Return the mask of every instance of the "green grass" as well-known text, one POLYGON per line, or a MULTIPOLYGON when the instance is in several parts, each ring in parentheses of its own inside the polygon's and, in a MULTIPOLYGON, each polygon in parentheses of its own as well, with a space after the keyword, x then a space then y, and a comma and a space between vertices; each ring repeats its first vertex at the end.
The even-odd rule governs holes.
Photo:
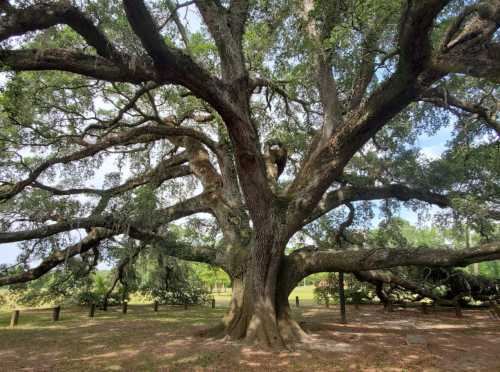
MULTIPOLYGON (((314 285, 309 285, 307 286, 300 286, 295 288, 290 294, 289 299, 291 306, 295 305, 295 299, 297 295, 301 305, 308 306, 312 306, 317 304, 314 300, 314 285)), ((231 297, 231 291, 229 290, 224 293, 218 293, 214 294, 217 306, 226 306, 229 304, 231 297)))
MULTIPOLYGON (((150 305, 136 305, 130 304, 127 314, 122 314, 121 307, 110 307, 107 312, 97 310, 94 318, 88 318, 88 309, 79 307, 62 308, 60 321, 52 322, 52 310, 21 310, 18 326, 9 328, 11 310, 0 309, 0 371, 12 371, 35 366, 41 370, 67 370, 78 371, 114 369, 119 370, 142 371, 154 370, 160 362, 168 369, 190 363, 192 352, 188 347, 180 348, 181 352, 177 352, 175 345, 167 347, 168 341, 191 342, 193 332, 219 324, 226 310, 222 308, 213 309, 199 306, 190 307, 186 310, 181 306, 160 306, 160 311, 156 314, 150 305), (172 349, 172 352, 163 352, 166 356, 173 354, 164 361, 159 361, 162 351, 155 354, 155 350, 172 349), (7 355, 1 352, 11 351, 7 355)), ((208 355, 198 353, 195 358, 198 365, 210 364, 211 360, 208 355)))
MULTIPOLYGON (((295 300, 296 296, 298 296, 301 304, 302 302, 305 305, 311 306, 316 304, 314 300, 314 285, 310 285, 306 286, 300 286, 295 288, 291 293, 289 297, 290 304, 295 304, 295 300)), ((229 303, 231 296, 231 291, 229 290, 224 293, 218 293, 214 295, 215 300, 216 298, 216 303, 223 302, 229 303)))
MULTIPOLYGON (((186 322, 190 325, 202 325, 207 324, 216 319, 221 319, 224 313, 225 309, 210 309, 214 316, 207 316, 206 311, 209 308, 200 306, 188 307, 187 311, 181 306, 160 306, 160 311, 155 313, 151 305, 139 305, 129 304, 127 314, 122 314, 122 310, 120 306, 109 307, 107 312, 96 309, 94 319, 88 317, 88 309, 84 307, 62 307, 60 315, 60 320, 56 322, 52 321, 52 310, 45 310, 29 309, 21 310, 18 325, 15 329, 45 328, 50 329, 59 329, 68 326, 73 326, 79 322, 97 321, 101 320, 118 321, 153 320, 157 322, 171 323, 172 325, 179 324, 186 322)), ((5 329, 9 326, 12 310, 4 309, 0 311, 0 330, 5 329)))
POLYGON ((295 288, 291 293, 289 297, 289 300, 291 305, 295 304, 295 299, 297 295, 298 297, 301 305, 311 306, 316 304, 314 300, 314 285, 310 285, 306 286, 300 286, 295 288))

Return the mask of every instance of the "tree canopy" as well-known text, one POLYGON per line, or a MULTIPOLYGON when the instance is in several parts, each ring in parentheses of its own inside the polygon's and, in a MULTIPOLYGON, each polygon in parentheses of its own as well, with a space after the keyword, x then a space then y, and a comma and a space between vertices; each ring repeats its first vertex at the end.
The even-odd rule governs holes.
POLYGON ((240 0, 148 1, 138 0, 18 1, 0 3, 0 63, 4 75, 1 95, 0 172, 0 243, 16 243, 23 249, 16 265, 0 268, 0 285, 31 281, 74 258, 91 270, 103 259, 113 256, 119 263, 136 255, 130 249, 158 249, 166 256, 213 265, 227 272, 233 283, 233 302, 225 324, 230 337, 253 339, 268 345, 280 345, 306 336, 288 314, 288 294, 303 277, 319 271, 361 272, 403 266, 456 266, 500 258, 497 224, 500 192, 498 86, 500 79, 500 1, 432 0, 338 0, 240 0), (421 211, 430 205, 442 208, 440 222, 474 229, 481 238, 463 249, 439 246, 417 247, 369 239, 349 227, 366 225, 377 204, 387 216, 402 206, 421 211), (436 158, 427 158, 418 146, 421 135, 433 136, 443 129, 451 133, 444 153, 436 158), (306 243, 311 236, 321 237, 322 245, 306 243), (190 233, 179 234, 176 225, 182 222, 190 233))

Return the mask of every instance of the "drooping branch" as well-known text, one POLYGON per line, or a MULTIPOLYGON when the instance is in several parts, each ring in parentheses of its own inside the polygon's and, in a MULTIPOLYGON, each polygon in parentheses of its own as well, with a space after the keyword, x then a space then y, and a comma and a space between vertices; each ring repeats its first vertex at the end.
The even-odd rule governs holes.
POLYGON ((0 286, 31 281, 40 277, 61 264, 65 262, 70 258, 82 254, 98 247, 101 242, 106 239, 111 237, 115 234, 109 230, 101 229, 93 229, 88 235, 79 242, 61 251, 57 251, 53 253, 41 262, 38 266, 20 273, 4 276, 0 276, 0 286))
POLYGON ((313 221, 332 210, 346 203, 350 203, 358 201, 365 201, 394 198, 403 201, 407 201, 412 199, 419 200, 436 205, 442 208, 451 207, 451 202, 448 196, 443 195, 424 190, 412 188, 399 184, 386 185, 388 186, 374 187, 347 186, 328 193, 322 199, 312 214, 304 221, 304 225, 313 221))
POLYGON ((440 107, 447 108, 454 107, 452 108, 457 108, 465 112, 475 115, 482 120, 485 124, 496 132, 499 137, 500 135, 500 122, 496 118, 496 112, 491 112, 486 108, 478 104, 462 100, 459 99, 452 95, 444 89, 432 88, 421 93, 420 98, 424 101, 429 102, 440 107))
MULTIPOLYGON (((27 282, 37 279, 51 270, 67 261, 68 259, 78 255, 82 255, 92 249, 98 249, 100 242, 117 234, 117 232, 111 230, 98 228, 90 231, 88 235, 79 242, 61 251, 56 251, 46 258, 37 266, 17 274, 0 276, 0 286, 13 284, 27 282)), ((140 240, 143 247, 151 245, 158 245, 165 255, 185 260, 212 264, 213 265, 222 265, 223 261, 217 261, 217 250, 213 247, 192 246, 184 242, 180 242, 167 237, 133 228, 128 228, 128 235, 132 238, 140 240)), ((123 265, 129 264, 126 260, 123 265)))
POLYGON ((112 214, 89 216, 91 217, 75 218, 46 225, 29 230, 6 232, 0 233, 0 243, 7 243, 35 239, 40 239, 64 232, 80 229, 105 228, 111 230, 116 234, 128 234, 131 228, 153 230, 172 221, 198 213, 211 213, 210 206, 213 200, 213 193, 207 192, 181 202, 166 208, 150 211, 149 217, 149 221, 145 223, 144 218, 140 217, 136 219, 130 217, 119 212, 112 214))
POLYGON ((109 297, 115 288, 119 281, 122 282, 125 270, 129 266, 133 263, 141 251, 146 248, 146 244, 141 244, 136 247, 132 253, 127 255, 121 259, 118 263, 115 268, 115 273, 111 285, 105 294, 102 301, 105 309, 106 309, 109 297))
POLYGON ((144 142, 148 142, 162 137, 149 134, 147 128, 143 127, 140 128, 136 128, 126 132, 111 136, 83 149, 65 156, 55 157, 45 161, 30 171, 29 176, 25 179, 16 183, 7 190, 2 190, 0 197, 0 201, 7 200, 18 194, 26 187, 34 181, 46 170, 50 167, 57 164, 65 164, 73 161, 82 159, 96 154, 103 150, 116 145, 121 145, 144 142))
POLYGON ((65 164, 85 158, 96 154, 104 150, 114 146, 122 146, 139 143, 147 143, 163 138, 187 136, 199 140, 210 148, 216 153, 218 152, 216 143, 203 134, 193 129, 187 128, 171 127, 156 125, 148 125, 131 129, 117 134, 113 134, 105 137, 100 141, 93 144, 88 144, 82 149, 73 153, 64 156, 51 158, 43 162, 31 171, 27 178, 16 183, 7 190, 3 190, 0 194, 0 201, 9 199, 21 192, 26 187, 35 181, 47 169, 57 164, 65 164))
POLYGON ((435 294, 431 291, 418 283, 404 278, 389 271, 375 270, 371 270, 369 271, 365 271, 355 272, 354 274, 358 280, 368 282, 376 285, 383 284, 396 285, 421 296, 431 299, 438 303, 445 305, 454 305, 454 300, 445 299, 435 294))

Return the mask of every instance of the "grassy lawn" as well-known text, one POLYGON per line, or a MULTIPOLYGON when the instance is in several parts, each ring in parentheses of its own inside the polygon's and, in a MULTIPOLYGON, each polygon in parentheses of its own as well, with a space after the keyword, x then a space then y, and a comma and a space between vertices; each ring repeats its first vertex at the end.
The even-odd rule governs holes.
MULTIPOLYGON (((222 308, 191 307, 185 310, 181 307, 161 306, 159 312, 155 313, 151 306, 137 305, 129 305, 128 313, 123 315, 120 307, 112 307, 106 312, 97 310, 94 319, 89 318, 87 308, 62 308, 60 321, 52 322, 50 310, 21 311, 19 325, 12 329, 9 328, 11 310, 2 309, 0 313, 0 371, 15 371, 35 365, 37 371, 69 370, 74 371, 101 370, 118 370, 143 371, 152 370, 159 365, 158 359, 152 351, 166 348, 170 336, 174 336, 177 341, 191 338, 196 331, 218 324, 226 309, 222 308), (187 326, 191 334, 183 337, 187 326)), ((177 365, 185 364, 182 360, 192 354, 189 349, 179 353, 175 352, 175 346, 171 345, 172 351, 163 353, 161 364, 176 371, 177 365)))
MULTIPOLYGON (((500 371, 498 352, 500 348, 500 322, 489 319, 487 311, 464 311, 464 318, 456 319, 452 311, 421 315, 418 309, 400 309, 388 314, 378 305, 363 305, 358 309, 348 306, 348 324, 340 324, 338 307, 334 305, 328 309, 322 307, 292 306, 294 316, 311 336, 312 342, 294 351, 266 351, 244 344, 211 337, 209 330, 220 323, 227 308, 191 307, 184 311, 183 307, 161 306, 158 314, 148 305, 130 305, 128 314, 122 314, 119 307, 113 307, 107 312, 97 311, 94 319, 89 319, 86 308, 62 308, 60 322, 51 322, 51 310, 21 312, 19 326, 9 329, 10 310, 0 310, 0 372, 27 371, 254 371, 421 371, 459 370, 500 371), (407 343, 408 335, 417 335, 425 340, 425 345, 407 343)), ((296 292, 305 301, 309 292, 305 289, 296 292)))
MULTIPOLYGON (((292 306, 294 306, 296 297, 297 295, 299 297, 300 305, 307 306, 313 306, 317 303, 314 300, 314 285, 309 285, 307 286, 300 286, 295 288, 291 293, 289 297, 289 301, 292 306)), ((227 306, 229 304, 231 297, 231 291, 229 290, 224 293, 218 293, 214 295, 217 305, 227 306)))
POLYGON ((289 297, 289 301, 292 306, 295 304, 296 295, 297 296, 299 297, 300 304, 306 306, 312 306, 316 304, 314 300, 314 288, 316 288, 312 285, 307 285, 309 286, 300 286, 295 288, 291 293, 289 297))

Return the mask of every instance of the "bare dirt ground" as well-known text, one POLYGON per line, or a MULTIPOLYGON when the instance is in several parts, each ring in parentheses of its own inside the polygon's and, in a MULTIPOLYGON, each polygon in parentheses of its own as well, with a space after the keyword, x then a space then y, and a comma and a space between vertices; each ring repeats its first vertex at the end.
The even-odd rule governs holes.
POLYGON ((7 329, 8 313, 0 314, 0 371, 253 371, 493 371, 500 371, 500 321, 491 319, 487 311, 465 310, 463 318, 457 319, 452 311, 423 314, 416 309, 399 309, 387 314, 380 306, 366 305, 357 310, 348 306, 348 324, 339 324, 338 309, 334 306, 329 309, 312 307, 296 309, 296 316, 315 341, 306 345, 300 345, 295 351, 279 352, 264 351, 247 345, 208 338, 204 330, 217 324, 226 309, 192 308, 186 311, 178 308, 163 308, 158 314, 145 307, 130 307, 129 314, 123 315, 116 309, 107 313, 99 313, 94 320, 88 320, 85 311, 70 312, 63 309, 61 322, 50 322, 50 313, 21 316, 20 325, 14 329, 7 329))

